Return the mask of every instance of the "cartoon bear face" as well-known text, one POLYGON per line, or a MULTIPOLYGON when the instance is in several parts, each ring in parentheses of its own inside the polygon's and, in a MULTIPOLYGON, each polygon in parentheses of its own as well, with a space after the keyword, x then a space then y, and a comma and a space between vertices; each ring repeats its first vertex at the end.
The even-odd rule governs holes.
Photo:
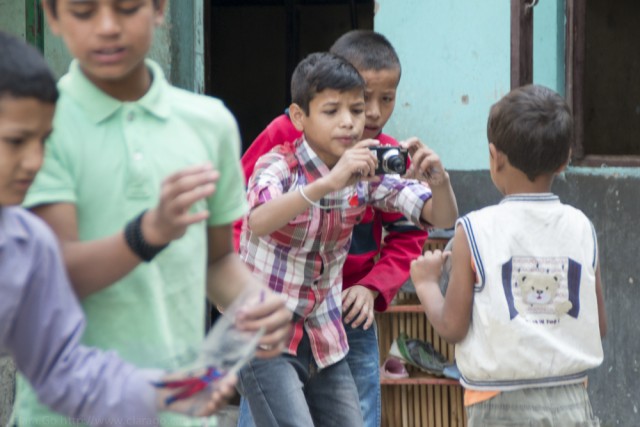
POLYGON ((516 278, 517 285, 520 289, 523 303, 531 305, 542 305, 552 303, 557 293, 559 286, 559 280, 557 276, 533 272, 524 272, 518 274, 516 278))

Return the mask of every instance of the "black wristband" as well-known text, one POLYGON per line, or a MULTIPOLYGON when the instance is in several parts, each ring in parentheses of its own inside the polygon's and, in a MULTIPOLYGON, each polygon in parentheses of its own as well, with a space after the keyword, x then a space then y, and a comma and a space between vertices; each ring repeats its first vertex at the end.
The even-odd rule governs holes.
POLYGON ((124 232, 125 241, 133 252, 145 262, 149 262, 159 253, 168 246, 168 243, 163 245, 152 245, 146 242, 142 233, 142 219, 147 210, 144 210, 126 225, 124 232))

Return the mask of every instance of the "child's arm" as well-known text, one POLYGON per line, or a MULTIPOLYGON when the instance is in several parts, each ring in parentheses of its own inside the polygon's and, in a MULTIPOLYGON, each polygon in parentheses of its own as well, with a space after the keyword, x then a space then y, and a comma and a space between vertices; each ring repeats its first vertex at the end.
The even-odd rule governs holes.
POLYGON ((401 142, 401 145, 409 150, 411 157, 411 164, 410 168, 407 172, 406 177, 416 179, 427 182, 432 192, 432 198, 427 201, 424 206, 422 212, 422 218, 427 222, 438 228, 450 228, 455 224, 458 214, 456 199, 448 175, 443 166, 438 155, 428 147, 420 142, 417 138, 411 138, 406 141, 401 142))
MULTIPOLYGON (((276 146, 290 142, 294 142, 302 136, 302 132, 297 130, 289 118, 287 114, 282 114, 276 118, 260 133, 241 157, 241 162, 245 178, 245 184, 248 184, 248 180, 253 174, 255 166, 260 157, 268 152, 276 146)), ((234 222, 234 246, 237 252, 239 249, 243 219, 234 222)))
POLYGON ((376 159, 374 155, 368 147, 378 144, 376 140, 365 140, 359 142, 352 148, 346 150, 329 174, 303 187, 300 187, 300 191, 294 191, 283 194, 258 206, 251 211, 248 221, 252 232, 259 236, 267 235, 285 226, 289 221, 309 208, 311 203, 315 203, 327 194, 341 189, 353 184, 359 180, 376 179, 374 176, 376 159))
POLYGON ((601 278, 600 267, 599 260, 595 272, 596 283, 595 281, 597 303, 599 320, 599 325, 601 339, 605 336, 607 332, 607 325, 606 312, 603 294, 601 278))
POLYGON ((439 250, 427 252, 411 263, 411 277, 416 289, 417 295, 421 302, 427 317, 438 334, 450 343, 460 342, 467 334, 471 319, 473 300, 475 276, 472 266, 471 254, 466 236, 462 227, 458 225, 456 229, 453 244, 453 250, 451 254, 443 253, 439 250), (439 286, 439 281, 443 264, 446 256, 452 256, 452 266, 449 283, 444 298, 439 286))
MULTIPOLYGON (((2 323, 0 330, 0 350, 8 349, 19 370, 31 384, 41 402, 53 410, 74 418, 86 420, 90 425, 123 425, 123 420, 141 419, 146 424, 153 426, 157 411, 166 410, 188 413, 194 403, 203 403, 202 395, 197 396, 198 402, 186 400, 166 408, 163 394, 156 391, 150 382, 160 379, 162 373, 157 370, 141 370, 119 358, 116 353, 86 347, 80 344, 85 325, 84 314, 69 284, 53 235, 42 226, 33 229, 27 242, 34 247, 32 260, 14 260, 14 265, 21 261, 25 272, 15 277, 20 279, 0 288, 0 316, 2 323)), ((232 378, 216 393, 212 394, 199 411, 203 415, 208 415, 220 407, 231 395, 232 378)), ((11 255, 17 259, 23 251, 11 255)))
MULTIPOLYGON (((72 284, 78 296, 84 298, 107 287, 131 272, 142 260, 131 249, 126 242, 123 230, 111 236, 95 240, 79 241, 77 211, 75 205, 68 203, 55 203, 34 207, 32 210, 49 224, 60 241, 66 267, 72 284)), ((189 225, 207 219, 208 211, 192 213, 188 210, 195 202, 208 197, 215 191, 215 184, 218 178, 218 173, 213 171, 210 165, 200 165, 187 168, 170 176, 163 182, 159 201, 157 206, 147 211, 142 220, 142 235, 147 243, 153 245, 163 245, 182 236, 189 225)))
POLYGON ((261 357, 271 357, 280 354, 286 339, 288 339, 293 313, 286 308, 284 299, 273 292, 267 287, 259 283, 234 251, 232 240, 232 225, 222 225, 208 228, 208 255, 207 294, 210 300, 224 309, 240 294, 249 287, 259 289, 264 294, 264 300, 258 304, 238 313, 239 328, 247 330, 257 330, 264 326, 265 332, 260 341, 260 348, 257 354, 261 357))
MULTIPOLYGON (((364 322, 365 329, 374 322, 374 310, 384 312, 401 287, 409 277, 410 265, 413 260, 422 254, 422 248, 428 236, 427 232, 409 224, 408 220, 398 213, 385 212, 375 209, 375 216, 382 219, 372 219, 374 223, 381 220, 387 233, 379 251, 379 258, 365 276, 355 284, 342 292, 344 321, 356 328, 364 322)), ((346 284, 348 277, 352 274, 362 275, 362 264, 359 260, 361 254, 349 255, 345 263, 343 275, 346 284)))

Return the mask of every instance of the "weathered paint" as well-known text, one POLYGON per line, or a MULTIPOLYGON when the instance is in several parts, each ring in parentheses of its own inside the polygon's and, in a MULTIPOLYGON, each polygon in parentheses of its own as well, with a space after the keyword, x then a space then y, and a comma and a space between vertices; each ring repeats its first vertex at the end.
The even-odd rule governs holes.
POLYGON ((193 24, 203 22, 203 6, 201 1, 179 2, 174 1, 170 6, 169 13, 172 23, 173 31, 170 35, 169 41, 171 45, 170 52, 172 65, 171 70, 170 81, 175 85, 199 93, 204 93, 204 30, 202 26, 193 24))
POLYGON ((488 156, 486 145, 486 117, 490 106, 510 89, 509 55, 510 11, 508 2, 483 2, 424 0, 380 0, 374 26, 376 30, 386 35, 397 50, 402 66, 402 76, 398 92, 395 112, 386 127, 388 133, 402 139, 415 135, 438 152, 450 169, 480 169, 486 167, 488 156))
MULTIPOLYGON (((379 0, 378 11, 375 18, 375 29, 388 37, 398 52, 403 70, 395 111, 386 128, 387 132, 399 138, 415 135, 438 152, 450 169, 463 170, 485 169, 488 162, 488 151, 486 147, 486 121, 490 106, 510 89, 510 4, 504 1, 483 2, 423 0, 379 0)), ((564 1, 541 1, 534 9, 534 81, 564 93, 564 1)))
POLYGON ((10 0, 0 0, 0 29, 20 37, 26 39, 26 23, 25 16, 26 18, 25 1, 10 0))

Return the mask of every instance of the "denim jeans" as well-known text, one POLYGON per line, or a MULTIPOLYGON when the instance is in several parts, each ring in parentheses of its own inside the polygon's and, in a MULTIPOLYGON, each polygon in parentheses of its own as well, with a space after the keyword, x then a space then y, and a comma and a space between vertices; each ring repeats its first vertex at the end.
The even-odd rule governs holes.
POLYGON ((357 328, 352 328, 351 325, 345 324, 350 349, 347 357, 347 361, 353 376, 358 392, 362 414, 363 414, 365 427, 379 427, 381 422, 381 402, 380 379, 379 369, 380 365, 376 324, 374 323, 368 330, 364 330, 361 326, 357 328))
MULTIPOLYGON (((379 368, 379 357, 376 322, 366 331, 361 327, 353 329, 350 325, 345 324, 350 349, 346 359, 354 379, 357 389, 365 427, 379 427, 381 422, 381 398, 379 368)), ((238 427, 254 427, 247 401, 242 397, 240 406, 238 427)))
POLYGON ((316 427, 333 426, 358 427, 363 426, 362 416, 358 402, 357 390, 347 363, 345 359, 318 371, 306 332, 299 346, 297 357, 285 354, 272 359, 254 359, 240 371, 238 389, 243 398, 241 403, 238 426, 281 427, 316 427))

